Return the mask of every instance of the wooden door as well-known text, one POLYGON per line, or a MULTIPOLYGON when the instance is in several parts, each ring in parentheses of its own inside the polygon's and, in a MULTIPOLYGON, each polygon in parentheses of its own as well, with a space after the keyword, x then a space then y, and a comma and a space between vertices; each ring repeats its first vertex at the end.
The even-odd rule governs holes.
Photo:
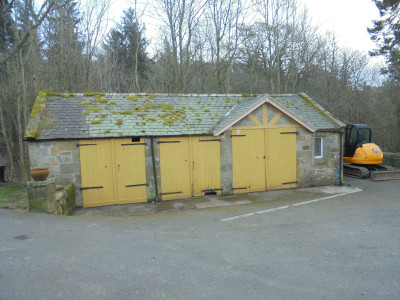
POLYGON ((220 137, 208 136, 203 136, 199 137, 191 137, 192 160, 193 174, 193 196, 199 196, 203 195, 207 192, 215 192, 220 195, 221 187, 220 156, 220 137))
POLYGON ((192 196, 190 161, 190 137, 165 137, 159 139, 160 153, 161 190, 162 200, 170 200, 175 199, 188 198, 192 196))
POLYGON ((79 144, 80 148, 81 175, 82 181, 83 206, 88 207, 108 205, 115 204, 114 192, 113 173, 112 150, 112 145, 111 140, 92 139, 90 140, 80 140, 79 144))
POLYGON ((296 137, 296 128, 275 128, 273 129, 266 129, 266 144, 268 161, 267 159, 267 182, 268 190, 272 189, 293 188, 297 186, 297 160, 296 137))
POLYGON ((132 138, 126 138, 122 139, 117 139, 113 140, 115 175, 116 197, 116 204, 147 202, 146 168, 145 163, 145 147, 144 138, 142 138, 136 142, 132 142, 132 138))
POLYGON ((242 193, 260 191, 266 190, 265 153, 264 130, 262 129, 240 130, 234 129, 232 135, 232 145, 233 167, 233 187, 235 193, 242 193))

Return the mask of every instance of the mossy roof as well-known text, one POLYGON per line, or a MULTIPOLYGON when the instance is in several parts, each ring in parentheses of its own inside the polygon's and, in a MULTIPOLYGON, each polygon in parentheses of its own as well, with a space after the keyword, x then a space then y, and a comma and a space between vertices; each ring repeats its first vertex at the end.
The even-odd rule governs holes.
MULTIPOLYGON (((79 94, 63 94, 44 91, 39 93, 33 109, 26 134, 26 138, 41 140, 95 138, 133 136, 168 136, 191 135, 204 135, 213 134, 216 128, 228 123, 245 110, 263 99, 267 95, 177 95, 155 94, 105 94, 101 93, 79 94)), ((338 128, 337 124, 333 121, 328 125, 323 127, 338 128)), ((321 115, 321 113, 314 110, 312 114, 321 115)), ((286 101, 285 98, 280 98, 276 101, 286 101)))

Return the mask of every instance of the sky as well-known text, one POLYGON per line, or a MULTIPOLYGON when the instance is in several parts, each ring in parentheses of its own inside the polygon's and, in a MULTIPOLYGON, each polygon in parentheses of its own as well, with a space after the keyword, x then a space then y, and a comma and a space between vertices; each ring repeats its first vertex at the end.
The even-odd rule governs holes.
MULTIPOLYGON (((339 46, 353 50, 358 50, 365 54, 374 49, 375 45, 366 29, 372 25, 372 20, 379 19, 379 12, 372 0, 298 0, 301 6, 306 5, 313 24, 319 27, 320 33, 323 34, 328 31, 335 33, 339 46)), ((129 7, 129 4, 134 2, 129 0, 112 0, 112 12, 115 21, 119 21, 121 15, 123 10, 129 7)), ((155 31, 157 27, 147 22, 146 27, 146 35, 151 38, 151 32, 155 31)), ((374 58, 371 62, 379 62, 381 58, 374 58)), ((138 2, 143 2, 146 0, 139 0, 138 2)), ((151 4, 151 0, 147 1, 151 4)), ((151 17, 147 17, 151 21, 151 17)))
POLYGON ((334 31, 341 46, 355 50, 359 50, 364 53, 373 50, 375 46, 374 42, 370 38, 367 28, 372 25, 372 20, 375 20, 379 18, 379 12, 372 0, 299 0, 306 5, 314 24, 320 26, 321 32, 334 31))

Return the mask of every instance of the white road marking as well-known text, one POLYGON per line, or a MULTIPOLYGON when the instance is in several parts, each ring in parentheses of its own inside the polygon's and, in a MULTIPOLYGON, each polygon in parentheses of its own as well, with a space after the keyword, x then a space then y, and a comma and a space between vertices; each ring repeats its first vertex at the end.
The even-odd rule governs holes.
POLYGON ((293 206, 297 206, 304 205, 312 203, 326 200, 334 198, 339 197, 358 192, 362 191, 361 189, 357 188, 354 189, 354 190, 347 192, 316 199, 297 203, 278 207, 265 210, 258 211, 244 214, 226 218, 221 219, 220 221, 225 222, 231 221, 235 220, 249 217, 260 214, 263 214, 275 211, 280 210, 286 209, 293 206))

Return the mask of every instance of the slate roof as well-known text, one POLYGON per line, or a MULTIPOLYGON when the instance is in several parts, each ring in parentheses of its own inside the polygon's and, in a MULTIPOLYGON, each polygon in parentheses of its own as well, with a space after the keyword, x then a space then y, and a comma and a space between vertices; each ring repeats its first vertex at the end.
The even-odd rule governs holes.
POLYGON ((318 130, 338 129, 347 126, 339 120, 335 118, 332 114, 325 109, 314 100, 305 93, 300 93, 298 94, 276 95, 269 96, 275 101, 283 106, 313 127, 318 130))
MULTIPOLYGON (((213 134, 217 129, 227 125, 251 107, 267 98, 267 95, 176 95, 154 94, 105 94, 101 93, 81 94, 61 94, 44 91, 39 93, 32 112, 26 135, 28 139, 48 140, 57 139, 73 139, 136 136, 168 136, 213 134)), ((276 101, 284 106, 317 129, 333 129, 342 127, 339 123, 329 117, 327 112, 315 107, 315 105, 304 105, 305 97, 298 95, 273 96, 276 101)))

